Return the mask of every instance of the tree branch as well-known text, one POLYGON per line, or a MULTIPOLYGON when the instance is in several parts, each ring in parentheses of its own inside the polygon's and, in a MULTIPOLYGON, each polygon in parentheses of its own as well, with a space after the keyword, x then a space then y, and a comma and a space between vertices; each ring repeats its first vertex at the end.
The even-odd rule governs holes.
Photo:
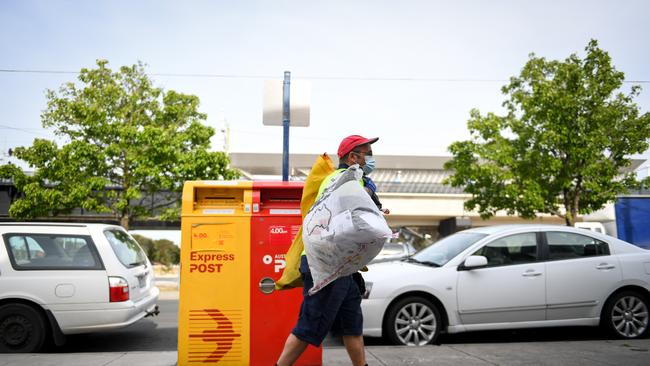
POLYGON ((548 206, 547 205, 546 209, 548 212, 563 219, 567 218, 565 217, 567 216, 563 214, 558 210, 552 207, 548 206))
POLYGON ((167 207, 179 201, 175 199, 174 200, 161 204, 156 205, 151 207, 151 209, 152 211, 159 208, 167 207))

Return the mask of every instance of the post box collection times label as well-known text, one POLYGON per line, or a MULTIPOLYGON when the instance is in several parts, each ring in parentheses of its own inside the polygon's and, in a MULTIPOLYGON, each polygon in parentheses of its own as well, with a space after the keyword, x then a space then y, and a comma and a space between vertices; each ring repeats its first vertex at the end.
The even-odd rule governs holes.
POLYGON ((287 245, 287 249, 294 239, 300 229, 301 225, 270 225, 269 228, 269 244, 274 245, 287 245))

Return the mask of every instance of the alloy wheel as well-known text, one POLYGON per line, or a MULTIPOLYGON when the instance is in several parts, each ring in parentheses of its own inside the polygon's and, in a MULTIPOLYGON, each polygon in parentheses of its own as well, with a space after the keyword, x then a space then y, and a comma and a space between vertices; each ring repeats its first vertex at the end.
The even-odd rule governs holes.
POLYGON ((415 302, 404 305, 397 313, 394 325, 396 334, 401 343, 410 346, 421 346, 425 345, 431 341, 436 333, 438 325, 433 311, 430 307, 422 303, 415 302))
POLYGON ((635 296, 623 296, 613 306, 611 312, 611 319, 614 329, 622 336, 626 338, 634 338, 639 336, 644 333, 648 326, 649 317, 648 313, 648 309, 645 303, 639 298, 635 296))

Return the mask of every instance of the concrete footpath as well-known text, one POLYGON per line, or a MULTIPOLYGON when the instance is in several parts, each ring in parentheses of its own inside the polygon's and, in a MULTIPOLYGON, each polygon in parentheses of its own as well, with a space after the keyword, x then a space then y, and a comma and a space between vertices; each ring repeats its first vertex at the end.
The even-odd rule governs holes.
MULTIPOLYGON (((459 344, 421 347, 372 346, 366 347, 368 364, 385 366, 400 365, 575 365, 650 365, 650 339, 627 341, 617 340, 550 342, 459 344)), ((48 354, 0 354, 0 366, 25 366, 29 365, 40 366, 84 366, 88 365, 115 366, 170 366, 176 364, 177 353, 173 351, 161 352, 68 353, 48 354)), ((323 364, 329 366, 350 365, 345 349, 341 347, 326 347, 324 351, 323 364)))

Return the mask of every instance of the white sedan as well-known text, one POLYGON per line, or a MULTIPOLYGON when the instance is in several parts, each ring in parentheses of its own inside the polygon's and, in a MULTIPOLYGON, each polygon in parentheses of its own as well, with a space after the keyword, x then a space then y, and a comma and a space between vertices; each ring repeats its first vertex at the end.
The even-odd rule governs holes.
POLYGON ((429 247, 402 261, 373 264, 364 275, 368 286, 362 304, 365 336, 384 336, 396 344, 420 346, 433 342, 441 332, 453 333, 480 330, 567 326, 603 326, 615 336, 628 339, 643 337, 648 333, 650 298, 650 252, 609 236, 570 227, 542 225, 513 225, 476 228, 460 232, 442 239, 429 247))

